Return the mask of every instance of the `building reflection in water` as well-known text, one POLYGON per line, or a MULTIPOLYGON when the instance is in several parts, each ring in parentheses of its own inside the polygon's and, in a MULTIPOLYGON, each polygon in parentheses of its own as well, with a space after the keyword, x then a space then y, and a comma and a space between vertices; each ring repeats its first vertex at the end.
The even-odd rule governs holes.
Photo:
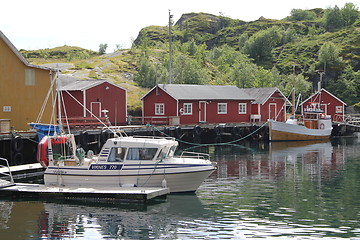
POLYGON ((70 204, 50 202, 30 201, 31 202, 13 201, 4 201, 0 202, 0 234, 3 239, 71 239, 79 237, 86 239, 99 239, 108 238, 112 239, 123 238, 140 239, 145 237, 159 239, 162 235, 166 238, 172 238, 171 235, 176 233, 177 224, 180 219, 184 221, 194 219, 206 218, 211 215, 210 211, 205 209, 201 202, 195 194, 188 195, 170 195, 165 202, 163 201, 150 204, 101 204, 97 203, 87 204, 70 204))
POLYGON ((286 177, 297 178, 297 177, 324 178, 331 178, 337 171, 342 169, 344 165, 344 147, 333 147, 330 141, 323 142, 303 141, 298 142, 277 142, 269 143, 268 149, 260 150, 245 149, 241 147, 228 146, 215 149, 214 155, 219 167, 212 177, 223 178, 243 178, 274 179, 286 177))

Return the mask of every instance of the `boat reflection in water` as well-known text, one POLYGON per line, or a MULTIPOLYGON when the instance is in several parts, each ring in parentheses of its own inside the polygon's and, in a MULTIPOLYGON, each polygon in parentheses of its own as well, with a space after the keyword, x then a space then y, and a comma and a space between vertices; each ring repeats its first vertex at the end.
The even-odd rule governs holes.
POLYGON ((307 141, 285 142, 272 142, 267 145, 268 149, 256 150, 246 149, 234 147, 229 147, 232 155, 225 153, 224 147, 215 150, 218 159, 218 169, 215 174, 219 178, 240 177, 266 179, 275 179, 287 176, 293 176, 301 173, 302 177, 306 173, 310 176, 331 177, 337 170, 342 168, 345 162, 343 148, 334 148, 329 140, 324 141, 307 141), (222 160, 218 155, 226 155, 226 159, 222 160))
POLYGON ((132 239, 151 238, 160 238, 165 234, 166 238, 171 237, 171 231, 177 232, 177 222, 202 218, 206 218, 210 215, 195 194, 187 195, 170 195, 166 202, 149 205, 124 204, 118 205, 107 205, 92 204, 94 205, 51 203, 34 201, 28 202, 0 202, 0 235, 6 239, 71 239, 75 238, 92 239, 102 239, 106 238, 115 239, 120 239, 124 237, 132 239), (163 230, 167 229, 166 234, 163 230))

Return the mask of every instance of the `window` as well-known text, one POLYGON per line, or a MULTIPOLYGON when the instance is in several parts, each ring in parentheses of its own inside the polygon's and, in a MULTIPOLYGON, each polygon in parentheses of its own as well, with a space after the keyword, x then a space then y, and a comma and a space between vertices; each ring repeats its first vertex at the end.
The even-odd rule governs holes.
POLYGON ((247 113, 246 108, 246 103, 239 103, 239 114, 246 114, 247 113))
POLYGON ((126 148, 122 148, 114 147, 111 149, 111 151, 108 158, 108 162, 121 162, 125 159, 124 158, 126 152, 126 148))
POLYGON ((185 115, 192 115, 192 103, 184 103, 183 106, 184 107, 183 110, 184 110, 183 113, 185 115))
POLYGON ((33 69, 25 69, 25 85, 28 86, 34 86, 35 84, 35 70, 33 69))
POLYGON ((3 106, 3 112, 11 112, 11 106, 3 106))
POLYGON ((218 114, 227 114, 227 103, 218 103, 218 114))
POLYGON ((158 149, 156 148, 129 148, 128 153, 126 159, 129 160, 153 160, 154 157, 158 149))
POLYGON ((335 108, 336 113, 343 113, 343 106, 336 106, 336 110, 335 108))
POLYGON ((162 104, 155 104, 155 115, 164 115, 164 104, 160 103, 162 104))

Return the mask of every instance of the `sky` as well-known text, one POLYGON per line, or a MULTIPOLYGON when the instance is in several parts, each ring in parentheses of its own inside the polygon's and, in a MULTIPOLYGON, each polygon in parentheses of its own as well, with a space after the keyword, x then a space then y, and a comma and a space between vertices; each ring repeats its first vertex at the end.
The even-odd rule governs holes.
POLYGON ((292 9, 332 8, 336 5, 341 8, 346 2, 351 2, 360 8, 360 0, 303 0, 299 1, 289 0, 222 0, 218 1, 200 0, 103 0, 62 0, 58 1, 46 0, 13 0, 2 2, 0 8, 0 29, 18 50, 22 49, 31 50, 50 48, 61 46, 76 46, 91 50, 98 51, 100 44, 108 44, 107 52, 115 52, 117 44, 122 48, 130 48, 132 43, 142 28, 152 25, 167 26, 170 9, 174 23, 185 13, 201 12, 225 16, 246 21, 253 21, 258 19, 262 16, 266 18, 281 19, 289 16, 292 9))

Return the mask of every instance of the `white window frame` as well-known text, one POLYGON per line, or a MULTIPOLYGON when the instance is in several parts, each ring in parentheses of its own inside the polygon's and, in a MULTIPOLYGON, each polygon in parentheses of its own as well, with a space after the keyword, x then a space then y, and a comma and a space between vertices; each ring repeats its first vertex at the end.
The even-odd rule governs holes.
POLYGON ((183 106, 183 115, 192 115, 192 103, 184 103, 183 106))
POLYGON ((220 114, 227 114, 227 103, 218 103, 217 106, 217 113, 220 114), (224 109, 222 109, 222 106, 224 106, 224 109))
POLYGON ((343 113, 343 106, 335 106, 335 112, 336 114, 343 113))
POLYGON ((165 104, 163 103, 155 103, 155 115, 165 115, 165 104))
POLYGON ((247 114, 247 104, 245 103, 239 103, 239 114, 247 114))

